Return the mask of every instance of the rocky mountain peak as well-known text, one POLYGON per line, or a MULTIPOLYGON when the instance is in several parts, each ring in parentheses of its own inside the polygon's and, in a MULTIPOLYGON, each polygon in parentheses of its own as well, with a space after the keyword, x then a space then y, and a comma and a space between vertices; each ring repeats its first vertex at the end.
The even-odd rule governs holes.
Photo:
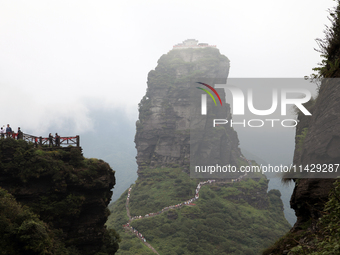
MULTIPOLYGON (((137 153, 138 174, 141 175, 143 167, 158 167, 162 166, 173 167, 181 167, 188 172, 190 161, 190 128, 193 111, 190 101, 190 95, 194 84, 202 79, 207 79, 213 85, 217 79, 226 79, 229 72, 230 62, 228 58, 220 53, 216 48, 207 47, 205 48, 189 48, 178 50, 172 50, 159 58, 157 67, 148 74, 147 90, 145 95, 139 105, 139 119, 136 124, 137 130, 135 138, 137 153)), ((238 140, 236 132, 231 129, 227 131, 231 134, 226 140, 229 153, 227 157, 229 161, 236 161, 230 151, 239 151, 238 146, 238 140)), ((229 104, 225 104, 224 108, 226 119, 231 117, 229 104)), ((221 98, 225 97, 224 91, 221 91, 221 98)))

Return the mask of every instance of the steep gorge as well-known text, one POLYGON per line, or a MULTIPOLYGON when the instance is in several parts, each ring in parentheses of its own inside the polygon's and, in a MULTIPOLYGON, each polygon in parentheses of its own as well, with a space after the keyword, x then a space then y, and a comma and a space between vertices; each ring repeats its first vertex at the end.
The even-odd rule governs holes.
POLYGON ((340 197, 339 171, 338 167, 340 162, 340 131, 339 126, 340 110, 340 85, 339 81, 340 73, 339 63, 340 45, 340 1, 337 1, 337 6, 330 11, 331 26, 325 28, 325 39, 317 39, 323 59, 319 67, 313 69, 318 72, 311 77, 320 83, 318 97, 305 105, 312 111, 312 116, 308 117, 298 114, 299 123, 296 132, 296 143, 294 155, 294 164, 305 167, 315 163, 326 167, 327 171, 321 175, 317 173, 310 173, 292 179, 295 183, 295 188, 290 203, 296 214, 298 220, 291 231, 264 252, 264 254, 302 254, 325 255, 340 254, 339 240, 340 236, 340 228, 339 224, 340 206, 339 195, 340 197))
MULTIPOLYGON (((312 164, 331 165, 335 167, 339 164, 340 160, 339 126, 340 92, 339 79, 324 79, 321 85, 318 97, 315 101, 310 102, 308 106, 312 113, 312 116, 305 116, 301 114, 298 115, 299 122, 296 133, 296 143, 294 157, 294 164, 306 167, 312 164), (305 132, 302 147, 300 142, 303 132, 305 132)), ((321 179, 319 173, 310 173, 302 178, 294 178, 295 186, 290 203, 297 217, 297 221, 286 238, 278 241, 276 246, 269 249, 265 254, 277 254, 284 250, 288 252, 292 249, 296 249, 296 254, 303 254, 303 252, 321 252, 322 248, 318 248, 316 244, 320 243, 326 233, 325 226, 321 223, 320 219, 330 214, 324 210, 330 199, 330 192, 334 189, 335 177, 340 175, 335 171, 324 173, 321 179), (298 244, 293 239, 299 240, 298 244)), ((334 254, 332 252, 323 254, 334 254)), ((336 227, 333 231, 338 231, 336 227)))

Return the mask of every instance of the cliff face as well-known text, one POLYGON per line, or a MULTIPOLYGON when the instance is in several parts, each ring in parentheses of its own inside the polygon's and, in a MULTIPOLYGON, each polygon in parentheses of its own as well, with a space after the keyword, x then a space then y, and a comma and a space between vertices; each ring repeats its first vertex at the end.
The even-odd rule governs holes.
MULTIPOLYGON (((297 217, 297 221, 289 233, 283 239, 278 240, 276 244, 265 251, 264 254, 309 254, 339 254, 340 251, 338 246, 339 236, 339 225, 338 221, 339 209, 339 184, 335 190, 335 177, 340 174, 335 171, 326 173, 322 177, 334 177, 332 178, 319 178, 314 174, 309 173, 312 178, 301 178, 295 179, 295 186, 290 203, 297 217)), ((298 119, 300 120, 296 131, 296 144, 294 156, 294 164, 304 166, 312 164, 339 164, 340 160, 339 117, 340 119, 340 88, 338 80, 324 79, 321 85, 318 97, 315 101, 310 102, 306 106, 312 112, 312 116, 308 117, 299 114, 298 119), (304 137, 303 143, 301 143, 301 137, 304 137)))
POLYGON ((100 160, 92 159, 84 159, 79 149, 74 148, 69 151, 60 150, 46 151, 38 149, 22 140, 4 139, 0 141, 0 186, 14 196, 19 203, 27 206, 52 228, 61 230, 60 238, 65 241, 66 247, 74 246, 82 254, 94 254, 101 251, 106 239, 109 234, 104 225, 109 214, 107 207, 112 195, 111 190, 115 183, 114 173, 108 164, 100 160))
MULTIPOLYGON (((224 82, 228 75, 229 69, 229 62, 228 58, 220 54, 218 50, 213 48, 206 48, 202 49, 192 49, 174 50, 163 56, 159 59, 157 67, 148 74, 148 86, 146 94, 141 101, 139 105, 139 119, 136 124, 137 128, 135 139, 137 154, 138 174, 142 177, 142 169, 147 166, 156 167, 164 166, 173 167, 181 167, 184 171, 188 171, 190 162, 190 129, 195 123, 190 122, 192 118, 191 114, 199 114, 200 107, 194 113, 192 104, 190 102, 190 94, 193 90, 192 85, 199 81, 203 78, 209 81, 212 86, 215 83, 217 78, 224 78, 224 82)), ((223 127, 224 130, 228 129, 228 136, 221 140, 226 142, 222 145, 224 156, 228 163, 237 164, 236 158, 240 156, 240 152, 238 148, 238 140, 236 132, 229 127, 223 127)), ((230 120, 230 107, 226 105, 220 110, 225 112, 225 118, 230 120)), ((224 98, 224 91, 221 91, 221 98, 224 98)), ((221 132, 220 136, 226 136, 225 132, 221 132)), ((212 151, 211 147, 208 154, 212 151)))
MULTIPOLYGON (((340 112, 337 110, 340 109, 340 87, 337 81, 324 80, 320 88, 320 92, 315 104, 312 108, 313 112, 311 118, 300 116, 300 122, 297 131, 297 135, 301 133, 303 128, 309 128, 304 141, 302 149, 295 148, 294 164, 298 165, 317 164, 339 164, 340 160, 340 112)), ((323 209, 325 203, 328 199, 329 190, 333 188, 334 179, 330 178, 325 179, 315 178, 311 179, 299 179, 294 190, 291 200, 291 206, 295 211, 298 218, 296 223, 293 229, 299 229, 302 223, 311 219, 315 223, 321 215, 320 213, 323 209)), ((329 177, 336 177, 331 173, 327 173, 329 177)))
POLYGON ((340 161, 340 131, 339 124, 340 90, 339 80, 340 74, 339 62, 340 50, 340 1, 336 1, 337 5, 333 8, 329 9, 331 25, 324 30, 325 35, 324 39, 317 39, 322 60, 318 67, 312 69, 317 72, 311 75, 313 79, 322 81, 317 99, 309 106, 313 114, 311 118, 299 116, 300 122, 297 127, 296 138, 296 147, 294 155, 294 164, 308 165, 313 164, 322 164, 328 170, 321 176, 316 173, 311 175, 309 179, 299 178, 294 179, 296 185, 291 200, 291 207, 296 211, 297 221, 290 233, 284 238, 278 241, 275 246, 268 250, 265 254, 279 254, 283 252, 290 254, 321 254, 325 255, 340 254, 339 240, 340 236, 339 216, 340 212, 340 193, 339 170, 337 166, 340 161))

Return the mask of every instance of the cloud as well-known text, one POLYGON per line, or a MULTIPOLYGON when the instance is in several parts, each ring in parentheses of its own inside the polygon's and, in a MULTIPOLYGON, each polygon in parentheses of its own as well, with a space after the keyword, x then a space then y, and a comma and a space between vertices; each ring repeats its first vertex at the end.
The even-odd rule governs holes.
POLYGON ((322 36, 324 25, 327 21, 327 9, 335 5, 332 0, 318 1, 302 0, 297 2, 292 0, 282 2, 262 0, 256 2, 248 0, 244 1, 142 1, 131 0, 127 1, 45 1, 41 0, 23 1, 0 1, 0 98, 3 109, 0 120, 3 124, 10 123, 15 127, 20 125, 33 132, 45 132, 49 126, 72 126, 72 130, 79 132, 84 128, 91 128, 91 121, 88 116, 88 111, 92 101, 103 106, 123 110, 132 120, 137 118, 137 105, 145 93, 148 72, 156 67, 159 57, 171 50, 173 45, 189 38, 216 45, 231 61, 230 76, 235 77, 295 77, 307 75, 320 59, 319 54, 312 50, 316 45, 314 39, 322 36))

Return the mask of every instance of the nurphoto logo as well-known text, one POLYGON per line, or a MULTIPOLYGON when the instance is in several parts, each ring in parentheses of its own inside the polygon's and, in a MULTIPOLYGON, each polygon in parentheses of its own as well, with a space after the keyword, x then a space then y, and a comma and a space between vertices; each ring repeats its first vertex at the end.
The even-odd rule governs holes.
MULTIPOLYGON (((303 104, 307 103, 312 97, 311 91, 305 88, 274 86, 257 86, 251 87, 251 83, 245 87, 241 88, 237 86, 226 84, 215 84, 213 87, 208 84, 200 82, 196 82, 207 87, 215 94, 220 101, 222 107, 222 101, 219 95, 215 89, 224 89, 226 95, 231 96, 231 112, 233 116, 266 116, 266 119, 253 118, 249 119, 244 119, 240 122, 233 121, 233 119, 213 119, 213 128, 217 125, 223 125, 229 123, 231 127, 234 125, 239 125, 258 128, 263 126, 267 123, 274 127, 276 122, 280 122, 282 127, 294 127, 298 124, 296 119, 289 119, 271 118, 275 112, 277 116, 287 116, 287 109, 289 105, 299 110, 305 115, 312 115, 303 104), (267 105, 263 110, 255 106, 255 101, 260 102, 265 101, 267 105)), ((201 95, 201 115, 207 115, 207 94, 211 97, 215 105, 217 105, 214 97, 211 92, 204 88, 196 87, 207 93, 201 95)))

